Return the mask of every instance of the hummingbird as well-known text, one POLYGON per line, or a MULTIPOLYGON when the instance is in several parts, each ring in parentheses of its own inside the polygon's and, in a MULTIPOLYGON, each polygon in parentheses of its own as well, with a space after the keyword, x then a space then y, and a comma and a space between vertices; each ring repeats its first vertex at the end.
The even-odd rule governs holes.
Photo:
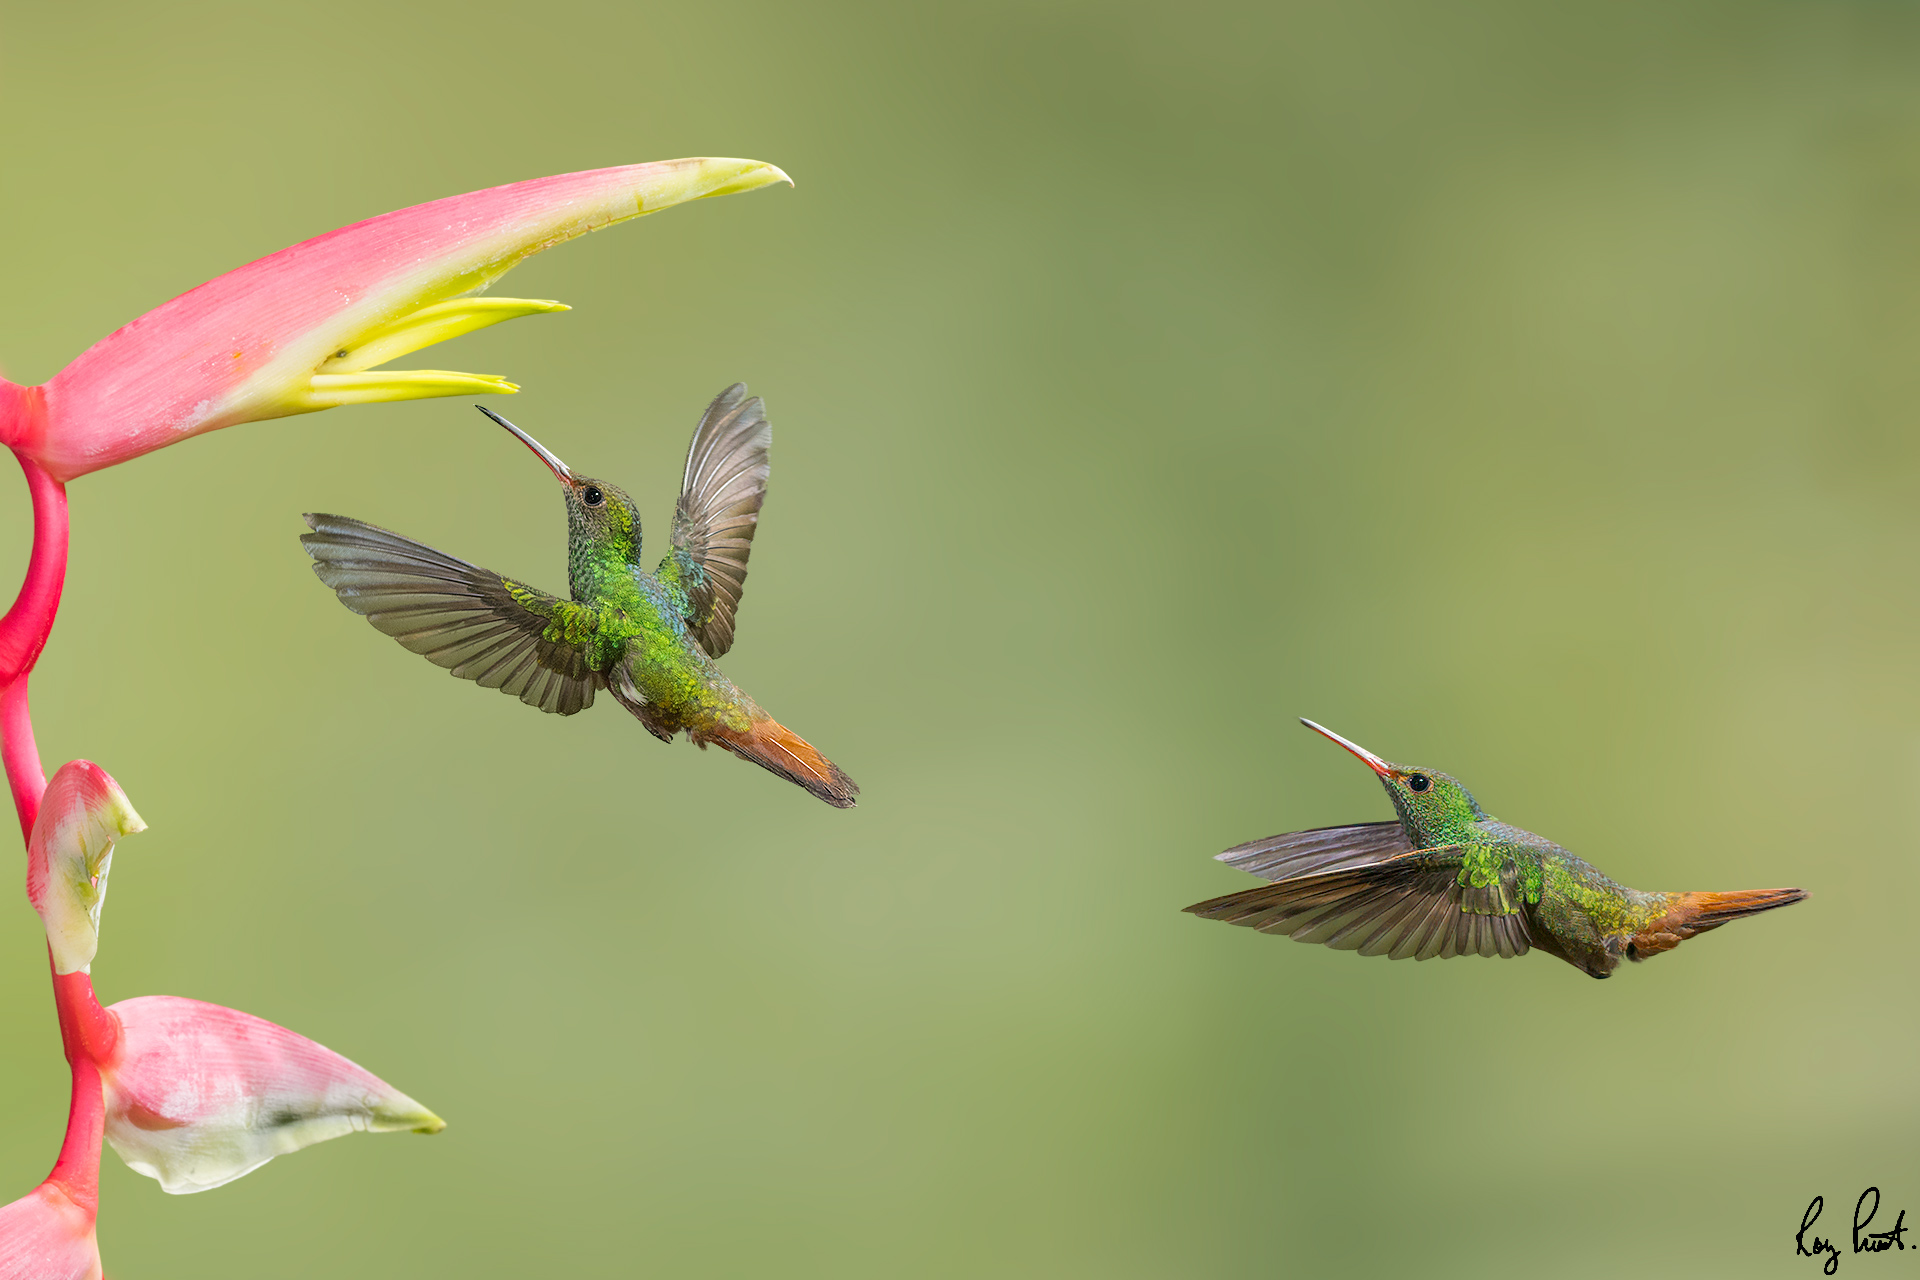
POLYGON ((1391 763, 1315 722, 1302 723, 1348 750, 1378 775, 1398 815, 1396 820, 1297 832, 1249 842, 1217 855, 1218 859, 1274 882, 1189 906, 1187 912, 1313 943, 1397 959, 1470 955, 1512 957, 1536 948, 1604 980, 1624 959, 1639 962, 1725 923, 1806 899, 1799 888, 1684 893, 1645 892, 1621 885, 1553 841, 1488 816, 1461 782, 1439 771, 1391 763))
POLYGON ((311 532, 301 537, 319 579, 374 627, 457 676, 506 693, 551 714, 572 715, 592 705, 597 691, 606 690, 653 735, 669 743, 680 730, 703 749, 711 743, 795 783, 835 808, 853 808, 858 785, 814 747, 771 717, 715 665, 730 648, 751 545, 768 480, 771 430, 762 401, 737 382, 712 400, 693 433, 666 555, 652 574, 641 567, 641 518, 629 494, 613 484, 577 474, 529 434, 483 406, 474 406, 525 444, 558 479, 567 512, 570 599, 563 599, 362 521, 318 512, 304 515, 311 532))

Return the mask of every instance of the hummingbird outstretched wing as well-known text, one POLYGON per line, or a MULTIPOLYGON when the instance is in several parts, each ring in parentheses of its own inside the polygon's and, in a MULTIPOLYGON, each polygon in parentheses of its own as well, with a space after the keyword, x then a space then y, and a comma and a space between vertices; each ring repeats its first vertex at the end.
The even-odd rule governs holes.
POLYGON ((1412 851, 1413 846, 1399 820, 1331 827, 1283 834, 1244 843, 1215 856, 1217 860, 1272 881, 1372 864, 1412 851))
POLYGON ((718 658, 730 649, 751 546, 768 481, 771 430, 760 397, 748 397, 746 385, 737 382, 722 392, 707 409, 692 438, 671 534, 671 549, 659 567, 658 577, 681 588, 688 602, 686 620, 689 630, 709 657, 718 658))
POLYGON ((1497 882, 1480 888, 1458 880, 1465 861, 1466 846, 1452 845, 1414 851, 1374 864, 1287 879, 1186 907, 1196 915, 1368 955, 1422 959, 1468 955, 1511 957, 1527 953, 1530 946, 1516 873, 1510 861, 1497 882))
POLYGON ((605 678, 589 668, 580 649, 544 638, 557 598, 373 525, 337 515, 310 513, 303 516, 313 531, 301 538, 319 576, 349 609, 366 617, 377 629, 459 677, 506 692, 543 711, 569 716, 591 705, 605 678))

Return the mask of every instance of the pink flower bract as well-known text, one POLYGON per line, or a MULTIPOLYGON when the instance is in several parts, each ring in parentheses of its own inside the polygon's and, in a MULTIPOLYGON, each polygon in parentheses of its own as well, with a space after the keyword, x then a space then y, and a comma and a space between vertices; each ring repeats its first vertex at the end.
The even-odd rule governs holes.
POLYGON ((530 180, 425 203, 332 231, 241 267, 166 303, 99 341, 40 388, 0 384, 0 441, 28 455, 60 483, 218 427, 355 403, 445 395, 512 392, 514 385, 496 377, 434 370, 377 370, 373 367, 435 342, 516 316, 566 309, 549 301, 475 297, 526 256, 598 228, 695 199, 746 191, 788 179, 777 167, 750 160, 698 158, 618 167, 530 180))
POLYGON ((159 1180, 166 1191, 178 1194, 211 1189, 242 1176, 276 1156, 352 1132, 439 1131, 445 1123, 424 1107, 342 1056, 302 1036, 244 1012, 185 998, 149 995, 120 1002, 107 1011, 119 1019, 122 1035, 115 1055, 101 1065, 106 1107, 106 1140, 132 1169, 159 1180))

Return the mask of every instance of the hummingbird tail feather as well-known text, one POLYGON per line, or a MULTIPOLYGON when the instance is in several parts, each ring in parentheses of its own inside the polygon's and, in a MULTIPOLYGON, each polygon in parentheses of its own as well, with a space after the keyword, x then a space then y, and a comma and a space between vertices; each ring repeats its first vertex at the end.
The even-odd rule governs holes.
POLYGON ((1809 895, 1798 887, 1722 892, 1686 892, 1672 895, 1667 913, 1649 924, 1630 940, 1628 956, 1636 961, 1672 949, 1684 941, 1728 922, 1801 901, 1809 895))
POLYGON ((804 739, 776 721, 769 719, 753 721, 744 733, 718 727, 690 735, 702 746, 710 742, 801 786, 829 805, 839 808, 853 808, 860 788, 840 769, 804 739))

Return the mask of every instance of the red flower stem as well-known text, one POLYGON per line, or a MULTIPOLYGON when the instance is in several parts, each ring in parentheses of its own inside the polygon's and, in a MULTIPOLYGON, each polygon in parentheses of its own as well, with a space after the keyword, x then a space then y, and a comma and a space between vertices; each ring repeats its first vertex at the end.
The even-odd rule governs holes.
POLYGON ((46 785, 46 780, 35 741, 28 703, 28 676, 23 674, 0 688, 0 761, 4 766, 22 829, 23 841, 29 838, 46 785))
POLYGON ((4 764, 24 837, 30 836, 46 781, 32 730, 28 701, 28 679, 51 631, 64 583, 69 537, 69 526, 65 488, 25 455, 16 453, 30 489, 34 516, 34 541, 26 578, 14 603, 0 621, 0 762, 4 764))
POLYGON ((109 1060, 121 1033, 117 1019, 99 1006, 88 974, 84 971, 52 976, 64 1050, 72 1072, 69 1118, 60 1153, 46 1181, 58 1184, 74 1202, 90 1212, 97 1212, 99 1167, 105 1120, 104 1096, 99 1063, 109 1060))
MULTIPOLYGON (((65 488, 25 455, 15 452, 28 484, 34 512, 34 540, 26 577, 14 604, 0 620, 0 753, 25 840, 30 840, 47 781, 34 737, 28 698, 29 676, 50 634, 63 589, 69 539, 69 524, 65 488)), ((69 1120, 59 1157, 48 1178, 90 1213, 97 1211, 99 1161, 106 1112, 99 1063, 110 1060, 119 1040, 119 1022, 98 1004, 88 973, 55 974, 52 979, 64 1051, 73 1075, 69 1120)))

